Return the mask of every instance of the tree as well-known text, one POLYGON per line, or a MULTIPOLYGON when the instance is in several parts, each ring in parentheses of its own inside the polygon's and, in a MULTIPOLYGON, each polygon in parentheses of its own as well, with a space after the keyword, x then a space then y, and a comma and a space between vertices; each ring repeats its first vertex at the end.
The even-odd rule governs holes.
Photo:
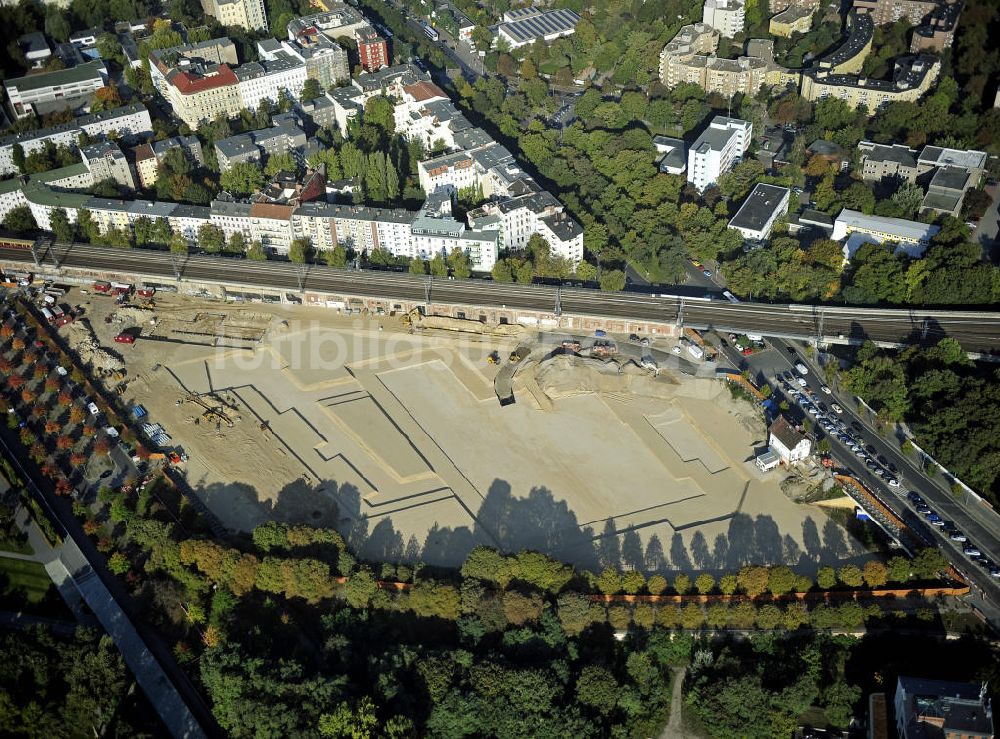
POLYGON ((863 576, 861 570, 855 565, 849 564, 841 567, 838 571, 838 580, 849 587, 860 587, 863 583, 863 576))
POLYGON ((3 228, 18 233, 26 233, 35 231, 38 227, 30 208, 27 206, 19 206, 10 210, 3 219, 2 224, 3 228))
POLYGON ((770 567, 768 574, 768 591, 775 595, 782 595, 793 591, 796 586, 796 575, 791 569, 783 565, 770 567))
POLYGON ((882 587, 888 582, 889 570, 881 561, 873 559, 866 562, 862 569, 862 573, 864 580, 868 587, 873 589, 882 587))
POLYGON ((265 261, 267 258, 267 254, 262 244, 258 239, 251 242, 251 243, 246 253, 247 258, 254 261, 265 261))
POLYGON ((121 576, 125 574, 131 569, 130 564, 126 556, 121 552, 114 552, 108 560, 108 569, 114 574, 121 576))
POLYGON ((429 266, 430 270, 430 274, 436 277, 448 277, 448 267, 447 263, 440 253, 434 256, 430 261, 429 266))
POLYGON ((303 86, 299 98, 305 101, 309 101, 319 97, 324 93, 318 80, 310 77, 306 81, 303 86))
POLYGON ((269 156, 264 171, 267 176, 272 177, 279 172, 284 171, 297 172, 297 167, 296 160, 292 154, 288 153, 281 153, 269 156))
POLYGON ((610 270, 602 273, 599 282, 601 290, 612 292, 620 291, 624 289, 626 282, 625 272, 618 270, 610 270))
POLYGON ((18 143, 14 143, 12 146, 12 161, 21 173, 25 173, 25 165, 26 157, 22 146, 18 143))
POLYGON ((231 236, 226 247, 226 251, 236 254, 245 254, 247 247, 245 238, 242 232, 236 231, 231 236))
POLYGON ((446 261, 453 275, 457 279, 467 279, 471 274, 471 261, 467 253, 463 250, 456 247, 447 257, 446 261))
POLYGON ((238 162, 232 166, 220 176, 220 184, 222 188, 234 194, 241 195, 248 195, 260 189, 263 183, 263 176, 259 167, 251 162, 238 162))
POLYGON ((311 241, 307 238, 296 238, 291 242, 288 254, 289 260, 295 263, 303 264, 311 259, 313 251, 311 241))
POLYGON ((50 214, 50 227, 57 241, 65 243, 69 243, 73 241, 74 235, 74 227, 70 222, 64 208, 54 208, 50 214))
POLYGON ((735 593, 738 587, 738 581, 736 576, 731 574, 725 574, 719 580, 719 591, 725 595, 731 595, 735 593))
POLYGON ((679 574, 674 581, 674 589, 679 595, 683 595, 689 592, 691 588, 691 580, 689 576, 685 574, 679 574))
POLYGON ((580 673, 576 683, 576 697, 580 703, 593 709, 602 715, 608 715, 616 706, 619 685, 612 674, 606 668, 596 665, 587 665, 580 673))
POLYGON ((715 586, 715 581, 713 577, 707 573, 703 573, 698 576, 695 581, 695 587, 699 594, 705 595, 711 592, 715 586))
POLYGON ((334 249, 325 251, 323 255, 328 266, 339 269, 345 268, 347 264, 347 254, 346 250, 343 246, 338 244, 334 249))
POLYGON ((418 257, 415 257, 410 260, 409 267, 409 273, 415 275, 426 275, 426 266, 424 261, 418 257))
POLYGON ((122 106, 123 103, 118 88, 113 82, 112 84, 99 88, 95 91, 93 100, 91 104, 91 112, 100 112, 113 109, 122 106))
POLYGON ((210 223, 206 223, 199 227, 198 232, 198 243, 207 253, 214 254, 220 252, 225 244, 225 235, 222 230, 210 223))
POLYGON ((186 255, 189 251, 189 245, 185 236, 179 232, 175 232, 171 237, 169 247, 171 252, 175 254, 181 254, 186 255))
POLYGON ((740 587, 749 597, 754 598, 764 593, 767 589, 769 581, 769 573, 767 568, 758 566, 747 565, 742 568, 737 575, 737 580, 740 587))

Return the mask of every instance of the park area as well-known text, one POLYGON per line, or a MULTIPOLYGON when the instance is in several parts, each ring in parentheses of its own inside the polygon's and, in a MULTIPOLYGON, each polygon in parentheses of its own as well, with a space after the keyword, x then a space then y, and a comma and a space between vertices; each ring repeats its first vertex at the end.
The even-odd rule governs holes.
POLYGON ((766 443, 766 429, 755 410, 712 376, 692 376, 666 365, 656 373, 550 350, 564 337, 524 329, 497 336, 413 327, 399 316, 342 315, 330 308, 236 303, 159 294, 150 312, 121 314, 111 297, 82 295, 96 344, 122 359, 127 381, 112 380, 125 401, 147 411, 141 422, 157 424, 166 437, 164 449, 185 455, 179 467, 192 489, 227 528, 247 531, 267 520, 337 527, 361 557, 457 566, 474 546, 486 543, 511 552, 534 548, 586 568, 612 566, 654 571, 731 571, 746 563, 794 565, 804 572, 862 559, 864 549, 818 506, 794 502, 780 490, 781 474, 761 475, 753 464, 754 453, 766 443), (494 383, 499 372, 512 373, 508 355, 516 348, 526 356, 513 371, 514 404, 501 406, 494 383), (125 328, 140 334, 134 345, 114 344, 114 336, 125 328))

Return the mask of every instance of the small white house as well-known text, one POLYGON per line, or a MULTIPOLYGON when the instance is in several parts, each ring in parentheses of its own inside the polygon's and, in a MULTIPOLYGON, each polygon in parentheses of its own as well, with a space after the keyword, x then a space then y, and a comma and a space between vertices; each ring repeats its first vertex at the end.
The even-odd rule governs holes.
POLYGON ((769 447, 780 459, 785 464, 805 460, 811 452, 811 441, 805 434, 794 426, 783 416, 779 416, 772 424, 769 430, 769 447))

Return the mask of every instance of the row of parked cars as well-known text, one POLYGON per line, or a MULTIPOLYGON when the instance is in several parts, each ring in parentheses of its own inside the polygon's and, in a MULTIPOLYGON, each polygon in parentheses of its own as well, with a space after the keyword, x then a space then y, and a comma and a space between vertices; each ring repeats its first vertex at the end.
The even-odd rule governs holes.
POLYGON ((807 388, 798 389, 785 379, 783 386, 785 392, 809 415, 815 418, 815 423, 831 437, 837 439, 851 450, 865 465, 868 470, 880 478, 891 487, 900 487, 897 468, 884 457, 878 454, 874 447, 864 445, 864 440, 860 433, 836 417, 829 414, 831 410, 838 415, 844 411, 835 402, 830 409, 819 398, 815 393, 807 388))
POLYGON ((925 517, 930 524, 943 530, 950 540, 961 546, 963 552, 969 559, 978 564, 992 576, 1000 579, 1000 566, 993 562, 985 555, 980 550, 976 545, 968 540, 967 536, 950 522, 942 519, 923 499, 916 491, 910 491, 907 496, 917 513, 925 517))

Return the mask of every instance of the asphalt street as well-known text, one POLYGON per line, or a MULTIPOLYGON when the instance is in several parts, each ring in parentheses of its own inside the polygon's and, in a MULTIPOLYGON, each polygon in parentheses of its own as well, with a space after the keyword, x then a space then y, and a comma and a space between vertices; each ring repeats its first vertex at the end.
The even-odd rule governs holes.
MULTIPOLYGON (((279 261, 256 262, 239 258, 199 255, 176 256, 164 251, 140 249, 126 250, 80 244, 56 244, 39 256, 43 265, 51 268, 59 266, 95 271, 128 273, 172 281, 179 273, 184 280, 259 286, 296 291, 304 289, 387 299, 402 299, 444 304, 531 310, 569 314, 673 323, 700 329, 759 333, 787 338, 861 341, 867 339, 894 343, 935 342, 945 336, 956 337, 968 351, 1000 352, 1000 313, 988 312, 760 304, 662 294, 606 293, 594 289, 499 283, 480 280, 455 280, 369 270, 339 270, 319 265, 300 265, 279 261)), ((30 251, 0 248, 0 261, 20 262, 28 270, 33 263, 30 251)))
MULTIPOLYGON (((875 457, 881 457, 898 469, 899 487, 892 487, 865 466, 864 461, 842 442, 816 425, 817 438, 828 437, 838 466, 849 470, 907 522, 941 548, 952 563, 979 591, 978 606, 994 624, 1000 624, 1000 581, 963 554, 963 543, 952 541, 941 528, 929 525, 925 516, 920 516, 907 496, 909 491, 916 491, 941 518, 967 535, 968 543, 972 543, 995 563, 1000 563, 1000 515, 987 506, 966 497, 957 499, 946 486, 941 476, 927 477, 915 459, 901 451, 902 438, 885 438, 874 428, 872 415, 852 395, 831 381, 829 395, 821 390, 827 384, 817 364, 809 359, 803 347, 778 339, 768 339, 768 349, 746 357, 739 355, 731 346, 724 348, 725 356, 737 369, 748 369, 756 382, 770 384, 779 394, 783 393, 780 375, 790 373, 795 377, 803 377, 807 384, 803 387, 793 380, 792 387, 811 392, 829 409, 828 417, 841 421, 860 435, 862 446, 872 449, 875 457), (809 373, 803 376, 793 366, 802 361, 809 373), (831 409, 835 402, 844 412, 838 415, 831 409)), ((810 418, 790 395, 785 393, 793 419, 810 418)))

